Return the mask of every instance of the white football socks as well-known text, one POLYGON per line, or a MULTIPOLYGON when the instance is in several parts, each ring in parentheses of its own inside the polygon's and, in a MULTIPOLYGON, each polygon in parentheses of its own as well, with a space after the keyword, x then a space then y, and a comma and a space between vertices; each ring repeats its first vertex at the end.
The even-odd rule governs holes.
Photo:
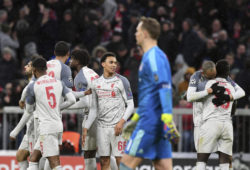
POLYGON ((19 168, 21 170, 27 170, 28 166, 29 165, 27 159, 26 161, 18 162, 19 168))
POLYGON ((88 170, 96 170, 97 169, 96 164, 96 158, 86 158, 88 159, 84 159, 85 163, 85 169, 88 170))
POLYGON ((49 165, 49 160, 47 158, 44 165, 44 170, 51 170, 50 163, 49 165))
POLYGON ((204 162, 197 162, 196 165, 196 170, 206 170, 206 163, 204 162))
POLYGON ((229 170, 229 163, 223 163, 225 164, 220 164, 220 169, 223 170, 229 170))
POLYGON ((110 164, 111 170, 118 170, 118 168, 115 157, 114 156, 110 156, 110 164))
POLYGON ((29 162, 29 166, 27 170, 38 170, 38 162, 29 162))

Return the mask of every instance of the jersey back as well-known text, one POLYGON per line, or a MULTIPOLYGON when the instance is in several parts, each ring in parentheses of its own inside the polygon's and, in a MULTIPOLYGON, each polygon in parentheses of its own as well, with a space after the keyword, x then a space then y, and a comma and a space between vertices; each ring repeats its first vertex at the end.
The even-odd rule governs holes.
MULTIPOLYGON (((213 99, 217 96, 213 95, 209 95, 204 101, 203 103, 202 120, 205 121, 209 119, 210 120, 220 120, 224 121, 227 120, 231 120, 231 112, 233 101, 230 101, 222 105, 217 107, 217 106, 213 104, 212 99, 213 99)), ((222 86, 226 88, 225 94, 229 94, 227 95, 234 94, 235 92, 234 87, 232 86, 230 82, 229 83, 226 79, 220 78, 216 78, 216 79, 208 81, 205 88, 207 89, 211 87, 211 85, 217 82, 219 82, 219 86, 222 86)))
POLYGON ((69 90, 63 85, 61 81, 46 75, 45 75, 41 77, 35 82, 29 86, 27 92, 29 97, 28 99, 28 103, 31 104, 36 104, 36 111, 38 115, 40 130, 40 134, 47 134, 61 132, 63 131, 63 127, 61 119, 60 106, 60 102, 62 98, 62 96, 66 94, 69 90), (33 102, 32 100, 31 96, 33 97, 33 102))

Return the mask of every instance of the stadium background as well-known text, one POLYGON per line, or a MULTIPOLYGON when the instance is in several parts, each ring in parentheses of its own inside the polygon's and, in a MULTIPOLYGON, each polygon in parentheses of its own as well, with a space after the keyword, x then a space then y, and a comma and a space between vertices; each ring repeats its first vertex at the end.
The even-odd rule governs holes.
MULTIPOLYGON (((241 153, 247 157, 250 152, 250 144, 249 140, 250 132, 250 113, 248 109, 250 105, 250 20, 250 1, 244 0, 118 0, 0 0, 0 109, 0 143, 1 155, 6 154, 5 150, 14 150, 18 148, 24 132, 20 134, 16 142, 8 141, 8 135, 21 117, 20 110, 16 108, 8 110, 7 106, 17 106, 23 88, 27 83, 23 68, 32 56, 41 55, 48 60, 52 58, 55 43, 60 40, 67 41, 72 49, 86 48, 91 55, 90 67, 100 74, 102 73, 99 61, 104 51, 111 51, 117 53, 119 64, 117 72, 127 77, 130 82, 134 97, 137 104, 137 72, 143 51, 136 46, 134 34, 140 16, 147 16, 156 18, 161 24, 162 30, 159 41, 159 45, 167 55, 172 67, 174 105, 176 112, 175 119, 182 134, 181 144, 173 147, 176 153, 194 153, 192 115, 191 109, 193 105, 181 98, 187 88, 190 76, 194 71, 199 69, 204 60, 211 60, 215 62, 220 59, 224 58, 231 64, 231 77, 246 91, 246 96, 238 101, 238 107, 241 108, 233 118, 234 126, 234 153, 241 153)), ((79 114, 63 114, 64 130, 80 132, 81 120, 79 114)), ((184 158, 193 156, 184 155, 184 158)))

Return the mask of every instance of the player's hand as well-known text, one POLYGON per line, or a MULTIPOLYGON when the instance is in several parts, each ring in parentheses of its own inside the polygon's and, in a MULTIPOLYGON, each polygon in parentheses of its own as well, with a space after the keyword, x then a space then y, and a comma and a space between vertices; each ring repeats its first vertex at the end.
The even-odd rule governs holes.
POLYGON ((129 140, 131 135, 132 135, 133 132, 136 126, 137 122, 132 120, 128 121, 130 122, 126 122, 128 123, 124 125, 126 126, 123 128, 122 136, 125 140, 129 140))
POLYGON ((164 124, 164 129, 165 133, 164 137, 173 143, 177 144, 179 142, 180 138, 180 134, 177 129, 175 124, 173 120, 172 122, 167 125, 168 124, 164 124))
POLYGON ((89 129, 84 128, 82 132, 82 149, 84 147, 87 134, 88 130, 89 129))
POLYGON ((22 109, 24 109, 25 105, 25 102, 20 100, 19 101, 19 107, 22 109))
POLYGON ((230 95, 226 94, 219 94, 221 95, 216 95, 216 98, 212 99, 213 105, 214 103, 217 107, 222 105, 230 101, 230 95))
POLYGON ((164 113, 161 115, 161 119, 164 123, 165 138, 166 138, 172 142, 177 143, 179 142, 180 135, 177 129, 173 120, 172 114, 164 113))
POLYGON ((216 94, 215 95, 219 94, 223 94, 225 91, 225 87, 219 86, 218 84, 220 83, 218 82, 216 83, 215 83, 210 87, 212 90, 212 94, 216 94))
POLYGON ((16 136, 15 136, 13 131, 12 130, 9 136, 12 141, 16 140, 16 136))
POLYGON ((92 94, 92 90, 90 89, 89 89, 83 93, 86 95, 88 95, 92 94))
POLYGON ((125 121, 126 120, 122 119, 116 124, 115 129, 115 135, 118 136, 122 133, 123 126, 125 122, 125 121))

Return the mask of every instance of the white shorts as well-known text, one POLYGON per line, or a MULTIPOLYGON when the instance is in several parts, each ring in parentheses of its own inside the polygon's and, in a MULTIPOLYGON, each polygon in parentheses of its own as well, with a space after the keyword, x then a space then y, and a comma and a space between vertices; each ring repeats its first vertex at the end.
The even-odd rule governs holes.
MULTIPOLYGON (((83 148, 82 146, 82 150, 87 151, 93 150, 97 150, 96 141, 96 121, 94 121, 94 122, 88 131, 88 133, 85 140, 85 144, 83 148)), ((87 119, 88 115, 85 115, 83 121, 82 126, 83 128, 87 119)))
POLYGON ((233 127, 231 122, 229 121, 222 121, 211 120, 204 122, 199 129, 199 133, 198 148, 197 152, 200 153, 210 153, 218 151, 230 155, 232 155, 233 140, 233 127))
POLYGON ((124 145, 125 141, 122 136, 123 135, 115 136, 115 132, 114 127, 108 128, 107 126, 106 128, 100 127, 97 126, 97 142, 98 152, 99 156, 110 156, 121 157, 124 152, 125 147, 124 145))
POLYGON ((42 154, 43 157, 59 156, 60 153, 59 146, 60 145, 62 144, 62 133, 52 133, 54 134, 50 134, 40 135, 35 145, 34 150, 40 150, 42 154))
POLYGON ((18 150, 26 150, 30 152, 30 154, 32 154, 35 142, 35 138, 34 135, 29 135, 25 134, 19 147, 18 150))
POLYGON ((198 146, 199 136, 199 132, 200 126, 194 126, 194 139, 195 149, 197 152, 198 146))

